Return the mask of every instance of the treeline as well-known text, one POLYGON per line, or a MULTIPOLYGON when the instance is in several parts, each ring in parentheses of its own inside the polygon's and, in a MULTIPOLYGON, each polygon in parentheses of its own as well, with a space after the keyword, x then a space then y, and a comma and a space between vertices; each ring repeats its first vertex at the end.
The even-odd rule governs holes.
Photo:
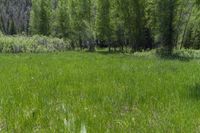
POLYGON ((31 8, 31 0, 0 0, 0 31, 4 33, 4 34, 8 34, 10 35, 20 33, 20 34, 24 32, 25 33, 29 32, 28 31, 29 25, 29 16, 31 8))
POLYGON ((124 51, 131 48, 134 51, 148 50, 154 48, 162 48, 171 53, 174 48, 185 48, 200 49, 200 13, 199 0, 32 0, 32 9, 30 15, 29 29, 27 34, 32 34, 30 35, 38 34, 62 38, 69 40, 72 48, 80 47, 82 49, 86 48, 93 52, 96 47, 105 47, 109 48, 109 51, 114 50, 119 50, 124 51))

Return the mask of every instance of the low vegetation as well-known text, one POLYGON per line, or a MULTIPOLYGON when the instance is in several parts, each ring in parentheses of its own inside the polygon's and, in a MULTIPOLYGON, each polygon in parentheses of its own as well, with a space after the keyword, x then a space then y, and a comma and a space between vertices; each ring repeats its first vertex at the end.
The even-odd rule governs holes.
POLYGON ((95 53, 77 52, 66 52, 68 53, 24 54, 0 54, 0 69, 1 73, 0 80, 0 130, 4 132, 93 132, 97 133, 108 132, 118 133, 125 132, 186 132, 200 132, 199 125, 200 79, 200 64, 199 60, 174 60, 158 58, 150 53, 134 54, 108 54, 104 52, 95 53))
POLYGON ((6 36, 2 34, 0 36, 0 52, 3 53, 33 53, 50 52, 58 52, 70 50, 71 48, 70 42, 67 40, 60 39, 51 37, 39 36, 36 35, 32 37, 22 36, 6 36))
POLYGON ((200 105, 200 0, 1 0, 0 5, 0 107, 0 132, 37 132, 102 133, 126 133, 139 132, 150 133, 175 132, 180 133, 200 132, 200 105))
MULTIPOLYGON (((73 50, 79 50, 88 51, 87 46, 81 48, 72 44, 71 40, 66 39, 62 39, 55 37, 50 37, 38 35, 30 36, 18 35, 12 36, 4 35, 0 32, 0 53, 42 53, 57 52, 61 52, 73 50)), ((200 58, 200 52, 199 50, 187 49, 174 49, 172 55, 165 55, 174 58, 180 57, 181 58, 192 58, 190 59, 200 58)), ((162 52, 159 52, 163 49, 154 49, 154 50, 135 52, 132 54, 137 55, 153 55, 157 54, 158 56, 162 55, 162 52)), ((119 53, 125 53, 129 54, 132 53, 131 49, 127 47, 124 51, 121 51, 121 48, 117 48, 112 52, 119 53)), ((94 46, 96 47, 96 51, 99 52, 101 51, 106 52, 107 48, 103 48, 99 47, 95 42, 94 46)))

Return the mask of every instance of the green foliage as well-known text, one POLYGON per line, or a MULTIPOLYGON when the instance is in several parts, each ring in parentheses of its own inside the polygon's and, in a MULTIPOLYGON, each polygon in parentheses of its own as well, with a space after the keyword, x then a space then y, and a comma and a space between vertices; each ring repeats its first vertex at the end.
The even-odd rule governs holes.
POLYGON ((184 8, 184 15, 183 20, 184 20, 182 24, 184 28, 182 29, 185 29, 178 33, 181 34, 180 40, 181 38, 182 42, 181 40, 181 46, 187 48, 199 49, 200 47, 200 42, 198 38, 199 38, 199 28, 200 20, 198 16, 200 15, 199 9, 198 5, 195 4, 195 1, 188 1, 187 3, 186 1, 185 7, 187 7, 188 8, 184 8), (182 31, 182 35, 181 33, 182 31))
POLYGON ((40 11, 40 5, 39 7, 40 1, 38 0, 32 0, 32 9, 30 15, 30 21, 29 26, 30 24, 29 29, 30 33, 33 34, 38 34, 39 32, 39 25, 40 15, 39 17, 40 11))
POLYGON ((199 8, 198 1, 194 0, 189 1, 185 0, 110 0, 58 0, 53 2, 49 0, 33 0, 33 3, 30 20, 30 30, 32 34, 52 35, 61 38, 67 38, 71 40, 72 44, 76 44, 76 46, 83 47, 85 41, 90 41, 99 40, 101 44, 98 43, 98 46, 109 46, 109 51, 113 46, 115 49, 120 47, 122 51, 124 46, 132 48, 132 51, 139 51, 163 47, 167 53, 172 53, 175 48, 183 48, 183 47, 199 49, 199 21, 200 23, 199 14, 199 8))
POLYGON ((171 53, 175 45, 174 39, 175 35, 175 26, 174 24, 176 15, 177 5, 178 0, 160 0, 158 4, 159 20, 159 26, 160 34, 162 42, 163 43, 165 48, 171 53))
MULTIPOLYGON (((55 21, 57 22, 57 28, 56 26, 58 34, 61 34, 57 36, 61 37, 68 38, 69 38, 70 30, 71 30, 70 27, 70 20, 69 11, 69 7, 68 9, 69 4, 68 0, 59 0, 58 3, 58 5, 56 9, 57 15, 56 13, 57 17, 55 21)), ((55 19, 54 17, 53 19, 55 19)))
POLYGON ((8 36, 0 35, 0 52, 3 53, 33 53, 50 52, 56 52, 60 51, 60 52, 69 50, 71 49, 70 42, 67 40, 60 39, 56 38, 42 36, 38 36, 36 35, 32 37, 18 36, 8 36))
POLYGON ((36 34, 49 35, 50 27, 50 1, 48 0, 33 0, 32 3, 32 9, 30 17, 30 31, 32 34, 36 34))
POLYGON ((191 59, 200 59, 200 51, 198 50, 186 49, 182 49, 180 50, 176 50, 174 51, 174 55, 175 55, 181 58, 185 58, 188 59, 186 58, 191 59))
POLYGON ((99 38, 99 39, 104 40, 109 40, 111 37, 111 32, 110 17, 110 1, 106 0, 98 0, 98 8, 97 23, 97 34, 99 38))
POLYGON ((50 4, 49 0, 41 0, 40 6, 39 21, 39 34, 46 35, 50 34, 49 33, 49 22, 50 24, 49 20, 50 22, 49 17, 49 11, 50 11, 49 7, 50 9, 49 2, 50 4))

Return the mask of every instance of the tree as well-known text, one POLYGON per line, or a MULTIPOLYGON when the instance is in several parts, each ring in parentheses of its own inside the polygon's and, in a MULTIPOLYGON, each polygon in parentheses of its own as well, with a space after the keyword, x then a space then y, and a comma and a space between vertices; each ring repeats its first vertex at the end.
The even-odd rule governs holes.
POLYGON ((0 18, 0 32, 5 32, 3 19, 1 15, 0 18))
MULTIPOLYGON (((89 48, 92 52, 94 49, 94 39, 101 46, 109 47, 110 52, 112 47, 116 48, 120 47, 123 52, 124 46, 130 46, 133 51, 138 51, 150 49, 156 46, 158 47, 162 46, 167 52, 171 54, 176 46, 185 46, 184 42, 188 39, 193 38, 194 40, 191 45, 187 44, 187 47, 197 46, 199 33, 198 26, 200 21, 199 18, 199 7, 200 3, 199 0, 157 0, 80 0, 32 0, 32 9, 30 15, 30 30, 32 34, 50 35, 62 38, 68 38, 71 40, 72 48, 79 45, 81 49, 84 48, 89 48)), ((6 25, 0 27, 8 27, 10 22, 6 25)))
POLYGON ((49 22, 50 24, 49 20, 50 22, 49 18, 50 20, 49 15, 49 9, 50 11, 49 7, 49 3, 50 4, 48 0, 41 0, 40 6, 39 19, 39 33, 43 35, 48 35, 49 33, 49 22))
MULTIPOLYGON (((105 43, 105 41, 109 41, 110 38, 111 40, 111 32, 110 17, 110 1, 106 0, 98 0, 98 6, 97 21, 97 34, 98 38, 103 42, 101 43, 105 43)), ((109 42, 109 51, 111 51, 111 45, 109 42)))
POLYGON ((12 18, 9 22, 9 31, 8 31, 10 35, 13 35, 17 33, 16 31, 15 24, 12 18))
POLYGON ((40 0, 32 0, 32 9, 30 13, 30 17, 29 28, 29 32, 32 34, 38 34, 39 32, 39 23, 40 15, 39 17, 40 12, 40 8, 39 3, 40 5, 40 0))
POLYGON ((30 31, 32 34, 36 34, 49 35, 50 27, 50 9, 51 11, 50 6, 50 1, 48 0, 33 0, 32 3, 32 9, 30 15, 31 13, 30 18, 30 31))
POLYGON ((58 3, 57 12, 58 12, 57 16, 59 17, 57 18, 58 24, 58 28, 60 35, 60 37, 64 37, 65 38, 69 37, 70 31, 70 20, 69 13, 68 4, 68 0, 59 0, 58 3))
POLYGON ((175 45, 174 39, 175 31, 175 27, 174 23, 176 15, 177 3, 178 0, 160 0, 158 3, 159 25, 160 37, 163 45, 167 53, 171 54, 175 45))
POLYGON ((132 46, 133 50, 138 51, 140 49, 144 49, 145 45, 145 36, 144 32, 145 26, 146 25, 145 22, 145 1, 143 0, 135 0, 131 1, 133 2, 132 4, 134 5, 133 10, 135 14, 134 19, 134 26, 135 32, 134 30, 135 43, 133 47, 132 46))

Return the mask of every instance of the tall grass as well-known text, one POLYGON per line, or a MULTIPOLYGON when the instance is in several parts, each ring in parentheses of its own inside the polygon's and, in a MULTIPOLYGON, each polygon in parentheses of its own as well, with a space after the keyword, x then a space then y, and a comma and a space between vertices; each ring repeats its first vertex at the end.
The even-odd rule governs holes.
POLYGON ((199 124, 200 124, 199 102, 200 96, 200 60, 194 60, 185 61, 175 60, 167 60, 155 57, 151 57, 119 54, 105 54, 74 52, 67 53, 45 54, 19 54, 15 55, 5 54, 0 54, 0 70, 1 74, 0 79, 0 130, 4 132, 85 132, 94 133, 111 132, 115 133, 132 132, 145 132, 149 133, 162 132, 200 132, 199 124))

